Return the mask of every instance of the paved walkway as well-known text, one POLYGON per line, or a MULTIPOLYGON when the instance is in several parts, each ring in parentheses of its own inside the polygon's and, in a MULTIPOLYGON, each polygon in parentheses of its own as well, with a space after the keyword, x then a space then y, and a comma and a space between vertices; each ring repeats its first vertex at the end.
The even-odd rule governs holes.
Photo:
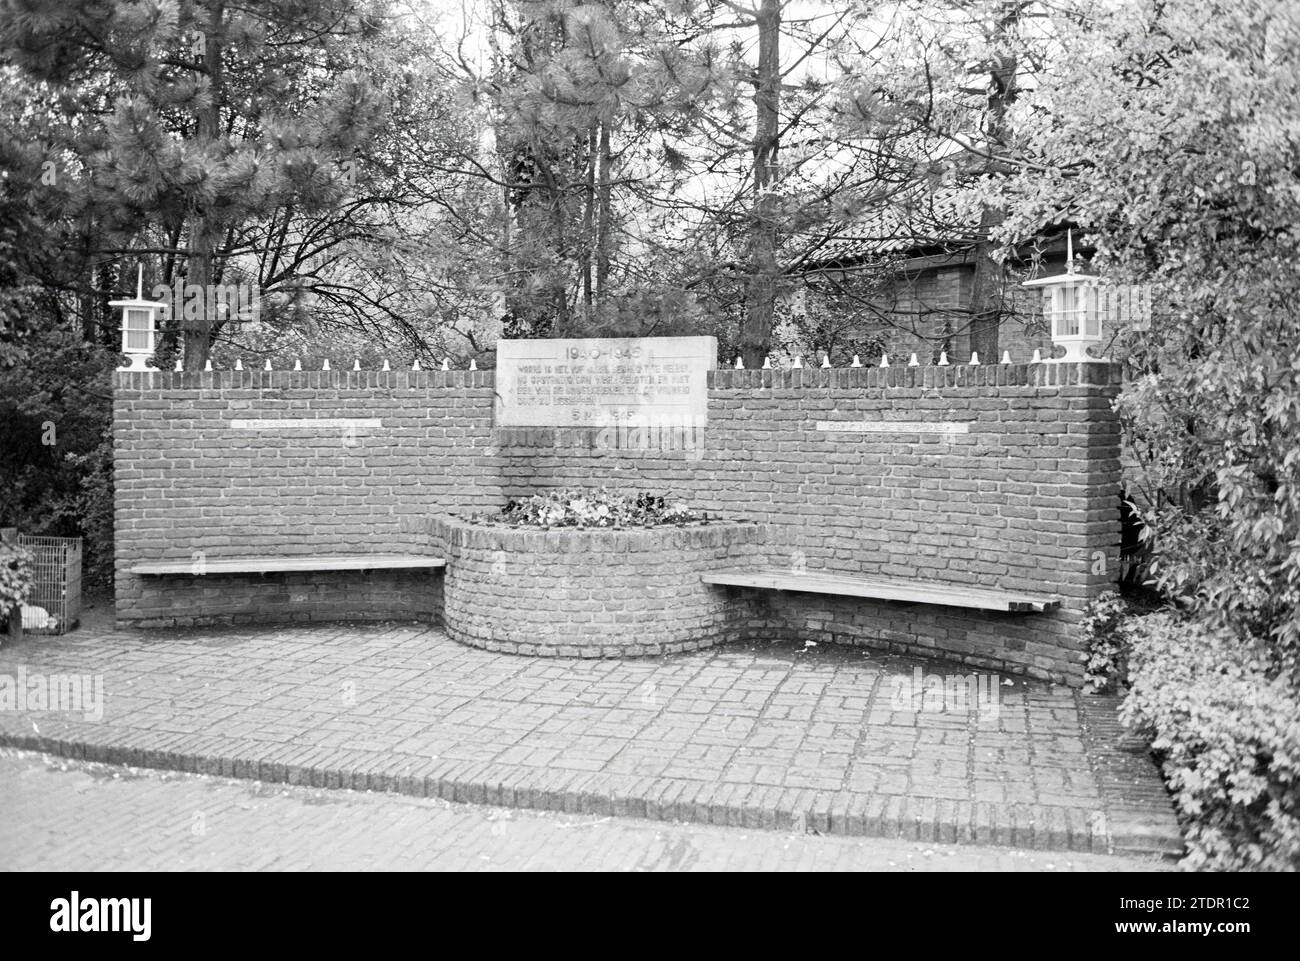
POLYGON ((0 868, 12 870, 111 871, 202 870, 513 870, 720 871, 788 870, 1125 872, 1168 869, 1168 864, 1150 859, 801 834, 545 812, 525 812, 396 795, 293 787, 46 758, 36 754, 0 748, 0 868))
POLYGON ((0 743, 75 758, 321 787, 346 787, 514 807, 771 829, 1103 853, 1178 852, 1182 843, 1158 774, 1140 746, 1123 739, 1112 700, 1036 683, 995 684, 997 708, 949 702, 919 711, 905 694, 916 670, 957 675, 961 668, 844 648, 782 644, 727 647, 689 655, 617 661, 532 659, 463 648, 429 625, 404 623, 146 632, 84 629, 62 638, 32 637, 0 650, 0 695, 5 676, 26 678, 28 705, 0 711, 0 743), (99 721, 80 711, 32 710, 31 695, 54 674, 102 677, 105 700, 99 721))

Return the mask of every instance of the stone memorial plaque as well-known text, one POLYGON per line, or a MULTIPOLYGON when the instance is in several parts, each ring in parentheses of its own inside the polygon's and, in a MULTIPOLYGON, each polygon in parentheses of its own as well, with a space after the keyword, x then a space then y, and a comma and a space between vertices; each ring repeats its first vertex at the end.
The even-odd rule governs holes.
POLYGON ((649 426, 664 425, 701 426, 707 418, 707 371, 716 367, 716 338, 707 336, 637 338, 500 340, 497 349, 495 424, 499 427, 609 427, 623 424, 649 426))

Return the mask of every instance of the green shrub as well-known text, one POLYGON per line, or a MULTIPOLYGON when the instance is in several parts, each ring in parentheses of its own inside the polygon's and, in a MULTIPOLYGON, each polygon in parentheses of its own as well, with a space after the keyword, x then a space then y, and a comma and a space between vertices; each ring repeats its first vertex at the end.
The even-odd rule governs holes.
POLYGON ((1132 643, 1130 632, 1134 623, 1164 606, 1162 599, 1156 593, 1140 590, 1120 591, 1110 590, 1087 603, 1080 628, 1087 648, 1081 656, 1085 666, 1085 684, 1090 691, 1101 693, 1113 693, 1128 687, 1129 655, 1132 643))
POLYGON ((27 600, 34 585, 33 557, 29 551, 14 544, 0 542, 0 629, 13 609, 27 600))
POLYGON ((1129 670, 1131 690, 1120 711, 1125 722, 1150 737, 1178 809, 1185 820, 1189 854, 1184 865, 1198 870, 1297 870, 1300 866, 1300 697, 1286 675, 1271 669, 1268 648, 1164 612, 1132 620, 1125 629, 1132 642, 1129 670))
POLYGON ((1093 692, 1111 693, 1128 683, 1128 660, 1130 643, 1125 631, 1129 604, 1115 591, 1109 591, 1090 601, 1085 610, 1081 627, 1087 650, 1080 656, 1085 665, 1085 684, 1093 692))
POLYGON ((9 346, 11 352, 0 357, 0 491, 0 519, 27 534, 84 537, 84 587, 110 589, 113 569, 112 433, 112 371, 117 357, 110 351, 82 341, 79 331, 55 327, 37 329, 9 346))
POLYGON ((574 488, 549 491, 520 500, 511 500, 494 520, 517 526, 590 528, 597 527, 627 527, 706 522, 708 516, 691 511, 684 503, 668 501, 664 496, 647 493, 622 493, 603 487, 595 490, 574 488))

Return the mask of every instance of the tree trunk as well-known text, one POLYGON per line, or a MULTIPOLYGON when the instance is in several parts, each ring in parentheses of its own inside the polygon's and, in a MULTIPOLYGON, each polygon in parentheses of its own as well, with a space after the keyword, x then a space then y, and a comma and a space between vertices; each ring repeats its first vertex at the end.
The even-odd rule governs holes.
MULTIPOLYGON (((562 185, 549 159, 540 163, 541 151, 545 145, 538 144, 539 165, 544 175, 544 183, 554 239, 556 264, 549 272, 548 279, 553 306, 553 317, 548 334, 553 337, 570 337, 574 335, 569 299, 569 242, 566 227, 565 189, 567 185, 562 185)), ((567 159, 562 154, 555 159, 560 163, 567 159)), ((562 166, 559 173, 567 180, 562 166)))
POLYGON ((610 269, 610 245, 612 208, 611 203, 611 163, 610 122, 607 120, 601 124, 598 152, 598 215, 596 246, 596 298, 598 303, 603 301, 607 295, 608 276, 610 269))
POLYGON ((756 17, 759 34, 759 56, 754 99, 756 110, 753 175, 754 200, 750 242, 750 275, 748 279, 746 313, 741 325, 740 338, 741 355, 747 368, 761 367, 770 348, 779 269, 776 260, 778 241, 775 199, 770 190, 778 175, 780 88, 779 42, 781 19, 781 0, 762 0, 756 17))
POLYGON ((103 344, 111 349, 120 344, 120 337, 108 338, 97 321, 96 310, 100 292, 103 285, 105 267, 98 268, 100 277, 96 276, 97 269, 93 264, 91 252, 94 245, 93 228, 90 215, 87 213, 82 231, 80 264, 85 276, 89 278, 85 292, 78 297, 78 310, 83 339, 88 343, 103 344))
MULTIPOLYGON (((986 206, 981 213, 979 240, 974 250, 975 266, 969 309, 971 318, 970 333, 971 350, 979 352, 981 361, 986 363, 997 362, 999 349, 999 329, 1002 316, 1002 267, 993 257, 995 246, 989 239, 990 232, 1004 220, 1004 211, 986 206)), ((1009 47, 1003 47, 989 67, 991 86, 987 101, 986 147, 989 152, 1006 139, 1006 112, 1016 96, 1017 57, 1009 47)), ((1019 20, 1022 5, 1016 0, 1004 4, 996 24, 992 40, 995 45, 1004 42, 1019 20)))
POLYGON ((590 333, 594 297, 593 292, 593 249, 595 245, 597 194, 597 148, 598 136, 595 123, 588 131, 585 151, 584 194, 582 240, 579 252, 579 262, 584 312, 584 325, 588 328, 584 333, 590 333))
POLYGON ((980 229, 980 240, 974 248, 975 267, 970 298, 970 349, 978 353, 982 363, 995 363, 999 358, 999 332, 1002 309, 1001 298, 1002 266, 993 258, 994 246, 988 239, 990 230, 1001 222, 1002 218, 999 211, 986 208, 981 214, 980 229))
MULTIPOLYGON (((214 234, 220 229, 205 209, 195 218, 192 236, 192 249, 187 269, 187 282, 197 285, 202 294, 200 317, 183 319, 184 339, 184 365, 187 370, 201 370, 210 356, 213 328, 214 234)), ((210 84, 210 97, 197 111, 197 139, 200 144, 211 144, 220 136, 221 40, 224 3, 214 3, 210 10, 203 52, 204 65, 210 84)))
POLYGON ((90 289, 79 296, 79 309, 83 340, 89 343, 97 343, 99 339, 97 327, 95 320, 95 289, 92 267, 92 276, 90 289))

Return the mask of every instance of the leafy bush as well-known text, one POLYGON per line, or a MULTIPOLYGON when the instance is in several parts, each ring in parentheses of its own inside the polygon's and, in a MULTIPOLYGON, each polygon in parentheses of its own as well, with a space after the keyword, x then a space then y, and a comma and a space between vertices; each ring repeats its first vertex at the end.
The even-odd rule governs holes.
POLYGON ((1081 657, 1085 664, 1086 686, 1094 692, 1114 692, 1128 681, 1129 638, 1125 634, 1125 620, 1130 606, 1116 591, 1109 591, 1096 598, 1087 605, 1081 627, 1087 647, 1081 657))
POLYGON ((1081 629, 1087 647, 1081 658, 1085 665, 1085 685, 1094 692, 1113 693, 1128 686, 1129 662, 1133 628, 1141 619, 1165 606, 1161 596, 1148 590, 1133 589, 1126 591, 1108 591, 1089 602, 1085 608, 1081 629))
POLYGON ((110 351, 85 342, 78 331, 59 327, 34 329, 9 343, 10 352, 0 356, 0 467, 0 520, 29 534, 85 537, 85 585, 103 590, 111 586, 113 564, 112 373, 117 357, 110 351))
POLYGON ((1130 692, 1120 712, 1125 722, 1151 737, 1177 806, 1185 820, 1189 854, 1184 866, 1212 870, 1300 870, 1300 697, 1285 675, 1272 670, 1265 643, 1247 644, 1237 637, 1167 613, 1159 613, 1131 621, 1130 692))
POLYGON ((30 552, 14 544, 0 542, 0 628, 12 609, 26 601, 34 585, 33 567, 34 559, 30 552))
MULTIPOLYGON (((1010 111, 1014 152, 1029 162, 1006 178, 988 178, 987 194, 1009 214, 996 235, 1021 241, 1068 218, 1096 251, 1090 264, 1106 282, 1149 285, 1153 308, 1141 324, 1117 326, 1116 353, 1129 367, 1119 400, 1129 475, 1153 584, 1181 613, 1142 619, 1109 636, 1132 641, 1126 715, 1150 730, 1188 827, 1196 865, 1260 867, 1296 865, 1295 774, 1300 687, 1300 458, 1295 454, 1300 415, 1300 273, 1293 268, 1300 218, 1296 173, 1300 161, 1300 41, 1292 0, 1254 0, 1225 6, 1186 0, 1136 0, 1122 4, 1087 4, 1053 17, 1061 49, 1010 111)), ((1096 650, 1099 675, 1115 652, 1103 641, 1096 650)))
POLYGON ((622 493, 602 487, 597 490, 571 488, 549 491, 521 500, 511 500, 495 519, 516 526, 593 528, 604 527, 628 527, 707 522, 707 515, 694 513, 682 502, 670 502, 663 496, 646 493, 622 493))

